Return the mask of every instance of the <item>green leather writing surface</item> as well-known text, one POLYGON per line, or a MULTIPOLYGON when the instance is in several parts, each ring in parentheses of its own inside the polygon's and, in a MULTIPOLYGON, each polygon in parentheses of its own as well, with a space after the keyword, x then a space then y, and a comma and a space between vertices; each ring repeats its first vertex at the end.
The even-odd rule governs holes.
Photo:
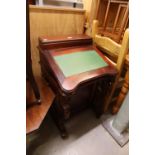
POLYGON ((85 72, 96 69, 100 68, 105 67, 108 65, 100 56, 95 50, 88 50, 87 52, 83 51, 72 53, 56 56, 54 56, 54 58, 56 62, 61 69, 63 73, 66 77, 77 74, 85 72))

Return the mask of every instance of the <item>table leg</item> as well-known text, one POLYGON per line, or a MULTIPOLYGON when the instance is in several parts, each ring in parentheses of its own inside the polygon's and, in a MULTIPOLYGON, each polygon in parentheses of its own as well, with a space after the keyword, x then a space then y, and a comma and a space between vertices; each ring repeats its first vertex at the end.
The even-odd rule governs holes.
POLYGON ((128 70, 125 76, 125 81, 123 85, 120 93, 117 100, 115 105, 114 105, 112 110, 112 114, 116 114, 119 110, 120 106, 121 106, 126 95, 129 89, 129 70, 128 70))

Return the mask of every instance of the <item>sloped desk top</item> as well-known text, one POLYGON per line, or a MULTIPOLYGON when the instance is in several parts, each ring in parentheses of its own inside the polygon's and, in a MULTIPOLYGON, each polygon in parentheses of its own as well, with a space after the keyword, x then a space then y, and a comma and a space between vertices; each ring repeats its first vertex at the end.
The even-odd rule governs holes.
POLYGON ((86 46, 76 47, 72 47, 68 48, 51 50, 42 51, 42 52, 46 58, 50 67, 54 74, 62 90, 66 92, 74 91, 78 85, 79 85, 90 80, 105 76, 106 75, 112 75, 117 74, 117 71, 113 65, 97 48, 92 45, 88 45, 86 46))

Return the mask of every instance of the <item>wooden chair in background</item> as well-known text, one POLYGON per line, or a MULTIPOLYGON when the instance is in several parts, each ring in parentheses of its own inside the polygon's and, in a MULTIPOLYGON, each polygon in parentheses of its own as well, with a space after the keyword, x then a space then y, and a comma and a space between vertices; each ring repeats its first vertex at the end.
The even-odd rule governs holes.
POLYGON ((121 71, 122 71, 126 56, 127 52, 128 52, 129 44, 129 31, 127 28, 126 30, 123 37, 122 44, 119 44, 114 41, 108 37, 101 36, 98 32, 99 32, 98 27, 99 22, 96 20, 93 21, 92 30, 92 34, 93 40, 96 46, 102 50, 115 64, 118 71, 118 74, 113 85, 111 86, 111 90, 107 96, 106 95, 104 106, 104 111, 105 113, 108 109, 115 91, 119 82, 119 80, 121 76, 121 71))

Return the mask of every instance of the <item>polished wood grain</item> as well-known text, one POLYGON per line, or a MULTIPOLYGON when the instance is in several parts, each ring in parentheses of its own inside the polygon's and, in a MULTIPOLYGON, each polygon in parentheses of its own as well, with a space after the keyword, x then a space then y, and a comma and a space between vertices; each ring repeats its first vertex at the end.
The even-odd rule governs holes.
POLYGON ((48 62, 50 65, 52 71, 53 69, 54 73, 58 79, 59 83, 60 83, 60 87, 66 92, 71 92, 75 91, 75 90, 78 86, 79 85, 84 81, 88 81, 93 79, 96 78, 100 77, 106 74, 113 75, 113 74, 117 74, 117 72, 113 65, 98 49, 94 46, 85 46, 81 47, 76 47, 66 49, 62 51, 62 49, 54 51, 55 50, 45 51, 47 52, 42 51, 48 61, 48 62), (87 52, 85 51, 88 50, 95 50, 100 56, 104 61, 108 63, 108 66, 106 67, 101 68, 86 72, 78 74, 79 75, 74 75, 69 77, 65 77, 62 72, 60 68, 57 65, 53 58, 54 56, 59 55, 65 54, 72 53, 79 51, 87 52))
POLYGON ((67 39, 67 41, 60 41, 62 42, 58 41, 46 43, 44 43, 40 41, 38 42, 40 43, 39 48, 42 48, 47 50, 52 49, 56 50, 62 48, 67 48, 73 46, 77 46, 90 45, 92 43, 92 39, 79 40, 79 39, 75 41, 76 40, 71 40, 67 39))
POLYGON ((40 61, 42 73, 42 75, 56 95, 51 108, 50 111, 61 134, 63 138, 67 136, 67 132, 65 126, 65 120, 69 119, 72 116, 89 107, 92 107, 97 117, 101 116, 103 112, 104 98, 109 91, 110 85, 113 82, 117 72, 116 68, 111 63, 108 58, 103 55, 97 48, 92 46, 92 39, 87 37, 83 40, 76 40, 71 41, 67 39, 62 41, 57 40, 55 43, 55 38, 53 38, 54 42, 53 43, 51 39, 45 46, 45 42, 39 42, 40 61), (108 67, 98 69, 75 75, 69 77, 65 77, 59 67, 53 59, 54 55, 58 55, 72 53, 76 52, 80 50, 80 51, 87 52, 84 50, 88 50, 92 49, 96 51, 99 54, 101 58, 105 60, 109 65, 108 67), (50 49, 50 47, 57 42, 58 46, 50 49))
POLYGON ((40 36, 39 39, 39 43, 43 44, 48 43, 49 43, 60 42, 58 43, 65 41, 65 42, 69 41, 70 42, 76 40, 77 43, 78 39, 80 41, 84 41, 88 39, 89 41, 90 39, 90 37, 86 35, 80 34, 72 34, 70 35, 65 35, 61 36, 63 35, 57 36, 51 36, 53 37, 49 36, 40 36))
MULTIPOLYGON (((41 105, 34 105, 29 107, 26 111, 26 134, 30 134, 32 132, 38 130, 48 111, 51 105, 55 95, 54 94, 48 86, 46 82, 40 77, 39 78, 38 76, 37 81, 40 91, 41 95, 42 103, 41 105)), ((28 99, 30 103, 31 102, 34 100, 34 95, 32 89, 32 88, 27 82, 27 101, 28 99)))

